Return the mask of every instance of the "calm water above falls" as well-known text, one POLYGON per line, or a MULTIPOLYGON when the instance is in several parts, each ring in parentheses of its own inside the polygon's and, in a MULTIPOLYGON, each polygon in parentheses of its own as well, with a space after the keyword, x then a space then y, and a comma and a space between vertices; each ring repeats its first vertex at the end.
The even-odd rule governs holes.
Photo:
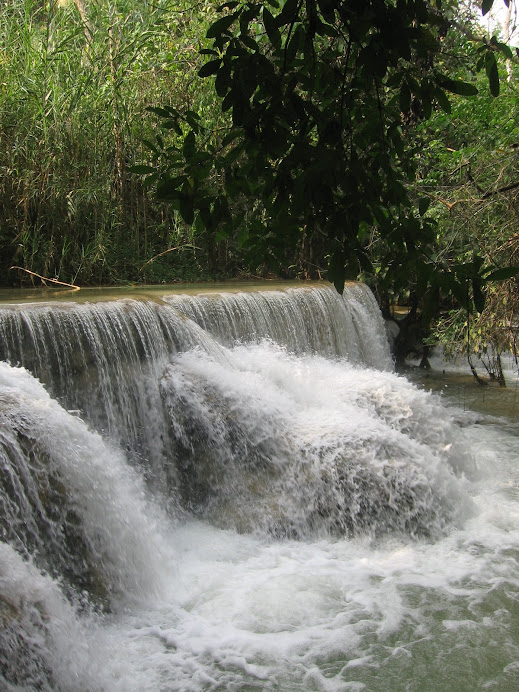
POLYGON ((519 451, 516 422, 456 407, 393 373, 381 318, 369 290, 351 285, 342 299, 327 287, 197 296, 166 295, 163 300, 128 299, 104 303, 0 305, 0 620, 0 689, 66 692, 368 690, 515 690, 519 688, 519 451))

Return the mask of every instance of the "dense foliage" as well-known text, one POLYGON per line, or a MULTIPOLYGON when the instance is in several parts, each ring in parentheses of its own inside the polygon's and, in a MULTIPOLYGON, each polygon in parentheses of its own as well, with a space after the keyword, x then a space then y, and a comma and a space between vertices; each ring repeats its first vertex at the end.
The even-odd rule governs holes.
POLYGON ((517 354, 517 336, 518 288, 515 276, 519 262, 519 237, 517 231, 519 208, 519 159, 517 133, 518 112, 517 89, 513 75, 516 69, 512 66, 510 82, 504 81, 499 99, 495 99, 481 88, 478 98, 473 102, 469 118, 464 101, 454 100, 450 116, 438 113, 420 127, 417 135, 422 143, 416 184, 421 194, 431 199, 430 213, 439 225, 432 260, 446 272, 457 275, 460 284, 465 283, 465 292, 458 292, 449 309, 444 309, 435 325, 433 343, 436 339, 450 352, 468 351, 476 356, 471 360, 475 366, 482 364, 496 379, 502 377, 499 353, 507 351, 517 354), (484 281, 489 276, 500 281, 484 281), (484 279, 478 284, 478 276, 484 279), (476 294, 479 285, 481 295, 476 294))
POLYGON ((127 166, 145 157, 144 140, 151 135, 151 123, 142 119, 145 108, 167 97, 180 108, 211 109, 215 99, 210 90, 197 85, 196 73, 203 61, 198 52, 199 44, 216 12, 213 2, 198 3, 193 10, 190 2, 133 0, 10 0, 0 3, 0 275, 3 284, 31 283, 32 276, 10 266, 18 266, 44 276, 78 284, 139 280, 197 279, 212 272, 205 249, 193 250, 193 234, 175 212, 153 201, 138 176, 130 174, 127 166), (171 246, 192 247, 146 264, 149 259, 171 246))
MULTIPOLYGON (((222 6, 224 15, 211 26, 206 36, 212 40, 212 48, 205 51, 211 58, 198 73, 205 78, 214 75, 214 89, 222 101, 222 110, 230 112, 230 126, 219 147, 197 147, 196 137, 205 137, 204 129, 191 119, 183 145, 154 151, 161 167, 151 175, 159 179, 158 196, 175 204, 189 224, 198 218, 207 230, 225 235, 238 231, 241 243, 253 251, 253 262, 269 261, 275 269, 287 265, 287 252, 302 252, 302 262, 319 266, 328 258, 327 275, 340 290, 345 279, 375 273, 371 248, 374 230, 379 241, 378 255, 391 286, 411 271, 423 276, 431 274, 428 257, 436 228, 425 212, 429 201, 424 197, 414 208, 408 185, 416 175, 416 141, 412 132, 416 121, 429 118, 435 106, 450 112, 449 92, 466 95, 478 94, 475 86, 451 74, 444 49, 450 21, 440 2, 411 1, 289 0, 281 5, 271 2, 229 2, 222 6), (241 198, 246 200, 247 217, 233 215, 229 206, 241 198), (215 171, 224 185, 214 190, 215 171)), ((479 47, 478 67, 485 68, 493 94, 499 91, 496 52, 511 55, 508 47, 495 40, 479 47)), ((181 133, 179 112, 167 108, 158 113, 181 133)))

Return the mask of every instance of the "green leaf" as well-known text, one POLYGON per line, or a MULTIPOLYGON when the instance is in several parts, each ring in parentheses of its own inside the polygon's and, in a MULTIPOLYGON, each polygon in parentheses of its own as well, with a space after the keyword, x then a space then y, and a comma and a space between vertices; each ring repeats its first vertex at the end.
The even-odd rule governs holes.
POLYGON ((498 41, 497 46, 498 50, 504 55, 506 59, 512 60, 513 58, 513 53, 511 49, 507 44, 498 41))
POLYGON ((421 198, 419 201, 419 212, 420 216, 422 216, 426 213, 429 208, 431 201, 429 198, 421 198))
POLYGON ((198 74, 199 77, 204 78, 214 74, 218 71, 221 65, 222 61, 221 59, 216 59, 218 60, 213 60, 206 63, 199 69, 198 74))
POLYGON ((200 123, 200 116, 196 113, 192 111, 188 110, 185 115, 186 122, 191 128, 195 134, 200 132, 203 128, 200 123))
POLYGON ((440 305, 440 292, 437 285, 434 281, 423 297, 422 302, 422 319, 425 324, 429 324, 430 322, 438 313, 440 305))
POLYGON ((229 15, 225 16, 219 19, 210 26, 206 34, 206 38, 216 38, 227 31, 232 25, 238 16, 239 16, 240 12, 239 11, 229 15))
POLYGON ((186 224, 192 225, 194 221, 194 215, 193 200, 191 196, 183 195, 180 199, 179 209, 182 217, 186 224))
POLYGON ((342 251, 336 251, 329 257, 328 266, 327 277, 334 285, 338 293, 342 294, 344 290, 345 280, 345 258, 342 251))
POLYGON ((431 117, 432 111, 432 103, 428 92, 424 92, 422 98, 421 102, 423 115, 424 119, 427 120, 431 117))
POLYGON ((331 0, 317 0, 320 9, 323 17, 328 24, 333 24, 335 20, 335 3, 331 0))
POLYGON ((182 151, 185 158, 188 162, 195 155, 196 151, 196 143, 194 131, 190 131, 186 137, 185 137, 182 151))
POLYGON ((221 68, 218 72, 215 79, 215 90, 218 96, 221 98, 225 97, 232 84, 229 65, 224 63, 221 68))
POLYGON ((231 89, 223 99, 221 105, 222 112, 226 112, 231 109, 234 105, 235 99, 235 95, 233 90, 231 89))
POLYGON ((138 165, 129 166, 128 169, 131 173, 142 174, 146 174, 155 172, 155 168, 151 166, 142 164, 136 164, 138 165))
POLYGON ((177 120, 175 119, 171 119, 169 120, 165 120, 162 124, 162 128, 171 130, 172 128, 177 134, 182 135, 182 130, 177 120))
POLYGON ((481 279, 478 277, 472 279, 473 294, 473 298, 475 307, 478 312, 482 313, 484 309, 486 297, 481 288, 482 284, 481 279))
POLYGON ((215 235, 213 240, 217 243, 227 239, 229 236, 229 230, 225 228, 221 228, 215 235))
POLYGON ((149 112, 151 112, 160 117, 164 118, 168 118, 168 119, 172 117, 172 113, 170 109, 166 109, 165 107, 158 107, 150 106, 145 109, 149 112))
POLYGON ((179 199, 183 195, 177 188, 186 181, 186 176, 184 175, 172 178, 168 177, 161 178, 158 183, 156 193, 159 200, 171 202, 179 199))
POLYGON ((484 279, 485 282, 492 281, 501 281, 516 277, 519 273, 519 266, 512 266, 498 269, 485 276, 484 279))
POLYGON ((495 0, 483 0, 481 4, 482 15, 485 16, 491 9, 493 5, 494 1, 495 0))
POLYGON ((399 94, 399 103, 400 109, 403 114, 408 114, 411 104, 411 92, 409 86, 405 80, 402 84, 399 94))
POLYGON ((485 63, 485 68, 489 83, 490 93, 495 97, 499 96, 500 90, 499 74, 498 71, 497 62, 494 53, 489 52, 486 56, 485 63))
POLYGON ((296 20, 299 6, 299 0, 287 0, 283 6, 281 13, 277 16, 277 22, 279 26, 283 26, 291 23, 296 20))
POLYGON ((259 50, 259 46, 257 42, 248 34, 242 32, 240 35, 240 39, 243 44, 253 52, 258 52, 259 50))
POLYGON ((281 44, 281 35, 274 18, 270 11, 265 7, 263 9, 263 21, 268 38, 275 48, 280 48, 281 44))
POLYGON ((472 96, 478 94, 478 89, 472 84, 458 80, 454 80, 450 78, 443 77, 439 79, 439 85, 449 92, 464 96, 472 96))
POLYGON ((450 114, 452 109, 451 110, 451 105, 449 100, 447 96, 443 90, 438 87, 435 91, 435 96, 436 100, 440 107, 445 113, 450 114))
POLYGON ((469 306, 467 298, 467 290, 465 281, 457 281, 449 277, 450 280, 448 285, 450 289, 452 294, 457 301, 464 309, 468 310, 469 306))
POLYGON ((232 130, 223 138, 222 142, 222 146, 224 147, 231 143, 233 141, 238 137, 242 135, 242 134, 241 130, 232 130))
POLYGON ((224 158, 224 165, 227 166, 231 165, 240 155, 244 150, 244 143, 240 143, 229 152, 228 152, 224 158))
POLYGON ((143 139, 142 142, 144 145, 155 153, 158 154, 158 150, 154 143, 149 140, 145 139, 143 139))
POLYGON ((475 264, 475 262, 465 262, 453 266, 453 270, 458 278, 461 280, 465 280, 473 278, 478 276, 479 268, 479 263, 475 264))
POLYGON ((143 187, 148 188, 152 186, 157 180, 159 176, 159 172, 156 172, 152 174, 143 179, 142 183, 143 187))

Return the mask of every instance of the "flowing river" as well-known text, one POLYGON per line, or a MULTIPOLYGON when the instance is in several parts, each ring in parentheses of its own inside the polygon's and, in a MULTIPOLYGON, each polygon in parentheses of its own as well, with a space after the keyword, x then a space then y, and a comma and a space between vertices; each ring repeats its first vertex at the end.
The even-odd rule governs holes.
POLYGON ((318 285, 247 292, 163 293, 99 301, 5 302, 0 305, 0 690, 8 692, 231 692, 274 691, 466 692, 519 690, 519 444, 517 420, 461 406, 459 396, 431 393, 394 372, 384 324, 369 288, 349 284, 341 298, 330 286, 318 285))

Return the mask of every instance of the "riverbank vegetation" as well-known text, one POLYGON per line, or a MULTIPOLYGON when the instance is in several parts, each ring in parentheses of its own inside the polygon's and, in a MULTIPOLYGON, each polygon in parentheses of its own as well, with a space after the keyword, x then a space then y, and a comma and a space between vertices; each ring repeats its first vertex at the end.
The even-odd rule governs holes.
POLYGON ((196 74, 204 59, 199 54, 200 41, 216 13, 215 3, 166 2, 95 0, 10 0, 0 5, 0 256, 2 284, 29 284, 32 276, 12 266, 71 283, 84 284, 171 280, 179 276, 190 281, 223 270, 207 256, 214 249, 195 237, 190 227, 182 223, 177 213, 152 199, 139 177, 130 173, 128 167, 146 156, 144 141, 152 135, 151 117, 145 118, 146 108, 169 98, 180 108, 217 112, 210 89, 198 87, 196 74), (151 258, 174 245, 186 249, 146 265, 151 258))
POLYGON ((499 353, 516 348, 519 182, 518 171, 517 54, 508 47, 513 40, 514 3, 500 1, 468 2, 293 0, 250 3, 182 0, 10 0, 0 6, 0 271, 3 285, 28 285, 37 275, 79 285, 212 279, 251 274, 330 279, 340 289, 345 279, 360 278, 371 285, 385 310, 404 300, 419 317, 424 340, 485 357, 490 374, 500 379, 499 353), (501 33, 492 38, 477 19, 493 5, 510 6, 501 33))

